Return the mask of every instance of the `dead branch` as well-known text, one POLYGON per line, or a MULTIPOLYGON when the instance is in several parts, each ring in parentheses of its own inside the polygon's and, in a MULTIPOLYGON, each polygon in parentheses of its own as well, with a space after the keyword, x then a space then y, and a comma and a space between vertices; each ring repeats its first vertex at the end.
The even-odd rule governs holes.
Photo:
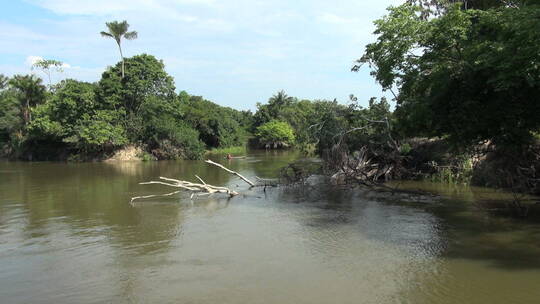
POLYGON ((210 160, 206 160, 205 162, 207 163, 218 167, 221 168, 226 171, 237 176, 243 180, 247 183, 252 187, 256 186, 255 185, 255 183, 254 183, 237 172, 229 169, 218 163, 216 163, 210 160))
POLYGON ((257 186, 265 187, 277 187, 279 183, 279 180, 277 179, 272 178, 272 179, 265 178, 261 178, 257 176, 255 176, 258 182, 257 186))
POLYGON ((181 191, 175 191, 170 193, 164 194, 155 195, 139 196, 131 198, 130 204, 134 203, 132 202, 138 199, 145 199, 149 198, 158 197, 171 196, 176 194, 180 192, 181 191))
MULTIPOLYGON (((166 182, 160 181, 156 181, 142 182, 138 184, 144 185, 153 184, 158 184, 178 188, 189 191, 193 192, 191 198, 193 198, 194 194, 199 193, 198 195, 211 195, 217 193, 223 193, 227 194, 231 197, 238 195, 239 193, 228 188, 210 185, 204 182, 200 177, 196 176, 202 183, 202 184, 186 181, 163 177, 160 177, 161 180, 168 181, 166 182)), ((154 197, 171 196, 180 192, 180 190, 174 192, 158 195, 153 195, 133 197, 131 200, 131 204, 135 199, 142 199, 154 197)))
MULTIPOLYGON (((210 185, 205 182, 202 178, 197 175, 194 176, 202 183, 197 183, 164 177, 159 177, 160 181, 151 181, 138 183, 142 185, 157 184, 181 189, 193 192, 191 197, 205 195, 211 195, 217 193, 222 193, 227 194, 231 197, 238 195, 239 193, 228 188, 210 185)), ((254 183, 237 172, 229 169, 220 164, 214 162, 210 160, 206 160, 205 162, 218 167, 226 171, 239 177, 252 187, 256 186, 254 183)), ((156 197, 171 196, 180 192, 179 190, 171 193, 156 195, 140 196, 131 198, 131 204, 135 200, 156 197)))

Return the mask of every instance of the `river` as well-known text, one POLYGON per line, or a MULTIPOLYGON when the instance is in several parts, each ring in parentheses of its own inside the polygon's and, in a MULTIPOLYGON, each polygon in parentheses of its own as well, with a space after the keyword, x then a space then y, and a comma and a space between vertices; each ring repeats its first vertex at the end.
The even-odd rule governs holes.
MULTIPOLYGON (((248 189, 241 180, 201 161, 163 161, 157 162, 81 163, 34 163, 0 162, 0 303, 293 303, 540 303, 540 223, 494 215, 476 206, 478 201, 506 199, 505 195, 488 189, 455 187, 423 183, 406 183, 407 187, 425 188, 444 194, 443 198, 421 197, 404 200, 367 191, 339 190, 329 187, 248 189), (158 185, 141 185, 137 183, 164 176, 195 181, 195 173, 211 184, 229 186, 243 194, 231 199, 219 195, 190 199, 189 194, 138 200, 130 205, 130 197, 171 192, 169 188, 158 185)), ((248 158, 218 161, 248 177, 272 177, 278 175, 279 168, 298 157, 294 152, 252 152, 248 158)))

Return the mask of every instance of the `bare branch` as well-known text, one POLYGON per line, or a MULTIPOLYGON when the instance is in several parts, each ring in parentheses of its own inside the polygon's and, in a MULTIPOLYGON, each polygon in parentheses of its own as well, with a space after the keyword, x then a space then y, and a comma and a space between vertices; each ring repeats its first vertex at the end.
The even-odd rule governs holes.
POLYGON ((200 180, 198 181, 201 181, 202 184, 206 185, 206 181, 205 183, 203 179, 202 181, 202 177, 201 179, 198 175, 195 175, 196 178, 200 180))
POLYGON ((247 183, 252 187, 256 186, 255 185, 255 183, 254 183, 237 172, 229 169, 218 163, 216 163, 210 160, 206 160, 205 162, 207 163, 218 167, 221 168, 226 171, 237 176, 243 180, 247 183))
POLYGON ((139 199, 145 199, 149 198, 158 197, 171 196, 176 194, 180 192, 181 191, 175 191, 170 193, 158 195, 154 195, 140 196, 131 198, 130 204, 132 204, 134 200, 139 199))

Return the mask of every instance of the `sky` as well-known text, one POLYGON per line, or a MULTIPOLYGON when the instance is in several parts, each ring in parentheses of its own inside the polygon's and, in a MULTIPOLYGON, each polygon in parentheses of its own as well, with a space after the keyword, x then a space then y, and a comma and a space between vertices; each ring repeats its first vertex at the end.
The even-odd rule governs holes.
POLYGON ((67 77, 87 81, 97 81, 105 69, 120 60, 115 41, 100 36, 99 32, 106 30, 105 21, 126 20, 139 35, 138 39, 122 42, 125 57, 145 53, 153 55, 164 62, 168 73, 174 77, 177 90, 204 97, 221 105, 253 111, 257 102, 264 102, 279 90, 284 90, 288 95, 308 99, 335 99, 346 104, 349 94, 354 94, 364 105, 372 97, 387 96, 369 74, 369 67, 364 67, 358 74, 350 71, 355 59, 361 57, 365 45, 375 40, 373 21, 384 15, 388 6, 401 4, 401 0, 209 0, 3 0, 0 15, 0 73, 7 75, 41 72, 31 70, 32 62, 40 58, 64 61, 64 73, 53 73, 53 83, 67 77))

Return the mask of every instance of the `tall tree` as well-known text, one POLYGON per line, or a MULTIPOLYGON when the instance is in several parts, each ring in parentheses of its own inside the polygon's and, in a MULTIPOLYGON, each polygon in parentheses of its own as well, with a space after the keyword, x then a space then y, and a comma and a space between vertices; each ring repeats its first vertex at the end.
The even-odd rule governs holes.
POLYGON ((25 125, 29 124, 31 121, 31 113, 30 108, 40 103, 44 102, 46 94, 46 90, 45 86, 43 86, 41 78, 38 78, 32 75, 15 75, 9 82, 11 86, 15 89, 17 93, 17 97, 19 101, 23 118, 25 125))
POLYGON ((400 125, 409 136, 446 136, 458 146, 472 145, 488 140, 500 145, 518 148, 527 146, 540 128, 540 104, 537 99, 540 94, 540 31, 540 6, 526 5, 518 9, 509 7, 484 10, 464 10, 457 6, 450 7, 441 17, 424 19, 419 16, 420 8, 408 5, 390 8, 390 14, 375 22, 377 41, 366 46, 366 51, 353 70, 366 63, 373 68, 372 73, 384 89, 398 88, 396 114, 400 125))
POLYGON ((125 20, 121 22, 115 21, 105 23, 109 32, 101 31, 101 35, 104 37, 113 38, 116 42, 118 46, 122 61, 122 79, 124 76, 125 72, 123 52, 122 53, 121 43, 122 37, 128 40, 132 40, 138 38, 138 33, 135 31, 128 32, 129 26, 130 26, 125 20))
POLYGON ((36 68, 40 69, 47 75, 49 84, 49 88, 52 88, 51 73, 52 68, 58 72, 63 72, 63 66, 64 66, 63 62, 55 60, 49 59, 42 59, 37 61, 32 65, 32 69, 36 68))

